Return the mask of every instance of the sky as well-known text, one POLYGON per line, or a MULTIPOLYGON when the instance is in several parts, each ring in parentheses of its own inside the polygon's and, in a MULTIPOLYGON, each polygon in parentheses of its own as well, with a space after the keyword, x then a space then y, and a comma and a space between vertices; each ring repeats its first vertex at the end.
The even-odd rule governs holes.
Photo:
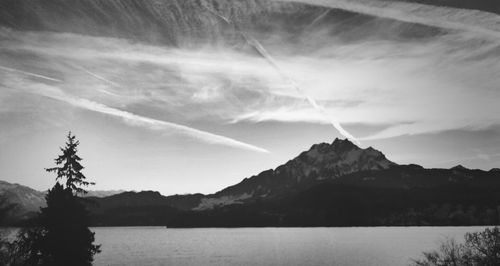
POLYGON ((26 31, 0 26, 0 179, 44 190, 52 187, 55 177, 43 170, 53 165, 68 132, 72 131, 81 142, 79 151, 86 176, 96 184, 91 190, 155 190, 164 194, 211 193, 284 163, 316 143, 331 142, 336 138, 349 138, 363 148, 371 146, 381 151, 391 160, 400 164, 414 163, 433 168, 461 165, 488 170, 500 165, 500 17, 491 13, 408 4, 367 1, 337 1, 307 0, 308 3, 342 9, 378 17, 368 26, 357 20, 346 22, 356 25, 355 30, 347 29, 345 24, 328 24, 320 16, 291 41, 285 31, 260 32, 254 28, 227 28, 246 38, 244 48, 226 45, 168 46, 109 36, 47 31, 26 31), (417 37, 404 35, 410 26, 438 33, 417 37))

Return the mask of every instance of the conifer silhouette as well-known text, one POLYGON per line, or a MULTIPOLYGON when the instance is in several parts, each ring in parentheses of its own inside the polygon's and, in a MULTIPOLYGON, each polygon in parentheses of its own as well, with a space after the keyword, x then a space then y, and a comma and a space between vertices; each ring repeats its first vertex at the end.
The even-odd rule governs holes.
POLYGON ((26 257, 24 265, 63 266, 88 266, 92 265, 94 255, 100 252, 100 245, 94 245, 94 233, 89 230, 90 221, 88 212, 86 208, 78 194, 87 192, 81 187, 95 184, 88 181, 81 171, 84 167, 80 164, 81 159, 77 154, 77 148, 79 141, 69 131, 65 148, 61 148, 62 154, 55 159, 56 167, 46 169, 46 171, 57 173, 56 183, 46 196, 47 207, 41 209, 39 216, 39 227, 27 232, 21 236, 21 245, 29 248, 29 253, 26 257), (63 179, 63 184, 59 183, 59 179, 63 179))
POLYGON ((96 183, 84 181, 86 178, 81 171, 85 168, 80 164, 81 158, 77 154, 77 148, 80 143, 79 142, 74 135, 72 135, 70 130, 67 136, 66 148, 61 148, 62 154, 55 159, 56 167, 44 169, 48 172, 55 172, 57 175, 56 180, 66 178, 66 187, 72 190, 75 194, 82 193, 84 194, 88 192, 81 187, 82 186, 94 185, 96 183))
POLYGON ((92 265, 93 256, 100 251, 100 246, 92 244, 95 240, 94 233, 90 231, 88 227, 90 224, 88 212, 79 198, 75 196, 73 190, 69 187, 64 188, 62 184, 56 183, 54 187, 49 191, 46 198, 48 207, 42 208, 40 216, 40 223, 45 232, 42 238, 39 246, 40 250, 40 259, 43 265, 48 265, 61 266, 65 265, 84 266, 92 265))

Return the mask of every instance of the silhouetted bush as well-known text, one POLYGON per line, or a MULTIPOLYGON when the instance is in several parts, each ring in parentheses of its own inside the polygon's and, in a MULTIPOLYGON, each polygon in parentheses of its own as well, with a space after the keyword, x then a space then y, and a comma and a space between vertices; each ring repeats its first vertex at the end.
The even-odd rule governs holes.
POLYGON ((10 212, 14 210, 17 206, 14 204, 9 202, 7 198, 4 195, 0 195, 0 225, 2 225, 5 221, 5 220, 8 216, 10 212))
POLYGON ((38 249, 35 247, 40 243, 39 239, 41 238, 41 231, 34 229, 22 229, 18 232, 16 240, 10 241, 6 240, 2 241, 0 260, 0 265, 11 266, 19 266, 40 265, 37 258, 38 254, 38 249))
POLYGON ((483 232, 469 233, 465 234, 465 244, 460 244, 450 238, 442 243, 437 251, 427 252, 423 252, 423 258, 414 261, 413 266, 496 266, 500 265, 500 229, 496 227, 492 229, 485 229, 483 232))
MULTIPOLYGON (((7 239, 7 235, 9 232, 4 231, 0 231, 0 265, 10 265, 12 251, 18 246, 15 245, 7 239)), ((4 195, 0 195, 0 225, 3 224, 9 213, 11 211, 16 207, 14 204, 9 203, 7 199, 4 195)))

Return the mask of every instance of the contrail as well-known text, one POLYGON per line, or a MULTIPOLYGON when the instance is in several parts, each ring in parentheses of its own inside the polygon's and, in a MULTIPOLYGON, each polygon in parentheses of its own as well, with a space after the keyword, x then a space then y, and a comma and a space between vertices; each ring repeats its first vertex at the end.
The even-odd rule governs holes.
POLYGON ((107 106, 103 104, 85 99, 72 96, 67 94, 56 87, 40 83, 35 86, 16 82, 14 87, 4 85, 0 85, 11 89, 19 88, 26 92, 61 101, 76 107, 116 117, 123 119, 124 122, 131 126, 146 127, 152 130, 162 131, 168 133, 174 133, 181 134, 206 143, 222 145, 256 152, 266 153, 270 153, 268 150, 230 138, 178 124, 142 116, 129 112, 107 106))
POLYGON ((311 97, 306 94, 294 80, 284 73, 278 65, 273 58, 261 44, 260 42, 251 36, 248 35, 242 30, 233 22, 227 18, 221 15, 207 7, 203 6, 206 9, 211 13, 224 21, 230 25, 232 25, 235 29, 255 51, 267 61, 276 71, 281 77, 284 80, 288 83, 301 95, 307 99, 311 106, 327 118, 330 122, 332 126, 336 129, 345 137, 353 141, 359 145, 360 143, 354 136, 347 131, 341 126, 340 122, 335 119, 320 105, 311 97))
POLYGON ((125 111, 110 107, 100 103, 81 98, 79 98, 68 95, 61 91, 55 91, 52 93, 38 91, 37 93, 43 96, 61 101, 77 107, 96 112, 121 118, 130 125, 137 126, 146 126, 154 130, 160 130, 164 131, 168 130, 172 130, 202 141, 212 144, 217 144, 264 153, 269 153, 269 151, 265 149, 230 138, 218 135, 204 131, 181 125, 161 120, 146 117, 138 115, 125 111))
POLYGON ((46 76, 33 73, 20 70, 12 68, 4 67, 5 66, 0 66, 0 69, 6 71, 11 72, 15 72, 20 73, 25 75, 39 78, 56 82, 63 82, 63 81, 58 79, 46 76))
MULTIPOLYGON (((120 85, 101 76, 95 73, 90 71, 87 69, 82 67, 75 64, 73 64, 73 68, 74 67, 97 79, 106 83, 107 83, 112 86, 117 88, 121 88, 121 86, 120 85)), ((99 89, 99 91, 100 91, 111 96, 118 97, 120 97, 121 96, 114 93, 104 89, 99 89)))

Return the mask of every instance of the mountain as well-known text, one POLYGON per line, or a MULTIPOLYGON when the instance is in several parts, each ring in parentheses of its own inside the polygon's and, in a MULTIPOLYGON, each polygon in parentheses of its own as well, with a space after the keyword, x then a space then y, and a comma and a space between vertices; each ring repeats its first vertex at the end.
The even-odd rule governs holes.
POLYGON ((6 199, 7 202, 16 205, 10 218, 14 218, 24 219, 32 215, 38 211, 40 207, 45 206, 45 195, 43 192, 37 191, 28 187, 17 184, 13 184, 0 180, 0 196, 6 199))
POLYGON ((347 140, 336 139, 333 143, 316 144, 295 158, 273 170, 268 170, 214 194, 202 197, 199 204, 188 211, 182 212, 168 220, 168 227, 218 227, 253 226, 373 226, 404 225, 488 225, 500 223, 500 172, 468 169, 460 165, 447 169, 426 169, 418 164, 398 165, 387 159, 383 153, 372 148, 362 149, 347 140))
POLYGON ((371 170, 381 170, 396 166, 396 164, 388 160, 385 155, 371 147, 363 150, 348 140, 335 139, 333 143, 329 144, 327 143, 315 144, 307 151, 302 153, 298 156, 273 170, 268 170, 250 178, 246 178, 238 184, 234 185, 214 194, 201 198, 199 205, 194 207, 195 210, 211 209, 217 206, 221 206, 246 202, 257 199, 275 198, 287 194, 305 189, 319 182, 332 180, 345 175, 357 172, 371 170))
POLYGON ((181 217, 190 212, 217 211, 225 207, 249 205, 262 201, 273 202, 294 195, 322 183, 339 179, 343 176, 362 171, 378 171, 398 166, 386 158, 384 154, 370 147, 366 149, 361 149, 348 140, 335 139, 332 143, 325 143, 315 144, 308 150, 273 170, 266 170, 255 176, 243 179, 240 183, 233 185, 213 194, 207 195, 199 194, 164 196, 152 191, 134 192, 127 192, 99 199, 92 199, 95 204, 89 204, 96 225, 161 225, 176 217, 181 217))
POLYGON ((174 216, 178 215, 179 210, 172 207, 167 197, 163 196, 158 192, 150 191, 143 191, 139 192, 126 192, 103 198, 86 198, 89 210, 92 214, 92 218, 94 225, 121 226, 128 226, 165 225, 165 221, 174 216))
POLYGON ((288 193, 276 198, 242 202, 240 204, 220 205, 210 209, 186 211, 165 221, 169 227, 198 227, 285 226, 413 226, 490 225, 500 224, 500 172, 464 169, 426 169, 417 165, 395 165, 386 169, 355 172, 327 180, 323 180, 299 190, 288 193))
MULTIPOLYGON (((231 227, 254 226, 388 226, 415 225, 487 225, 500 224, 500 171, 494 169, 487 171, 466 168, 460 165, 449 169, 427 169, 416 164, 399 165, 391 161, 381 152, 370 147, 363 150, 348 140, 335 139, 332 143, 318 143, 277 168, 264 171, 257 175, 244 179, 239 183, 209 195, 197 194, 164 196, 155 191, 125 192, 106 197, 89 197, 81 199, 87 204, 92 216, 92 223, 97 226, 129 226, 166 225, 170 227, 231 227)), ((43 198, 43 193, 19 185, 2 182, 3 191, 22 199, 35 195, 43 198)))

